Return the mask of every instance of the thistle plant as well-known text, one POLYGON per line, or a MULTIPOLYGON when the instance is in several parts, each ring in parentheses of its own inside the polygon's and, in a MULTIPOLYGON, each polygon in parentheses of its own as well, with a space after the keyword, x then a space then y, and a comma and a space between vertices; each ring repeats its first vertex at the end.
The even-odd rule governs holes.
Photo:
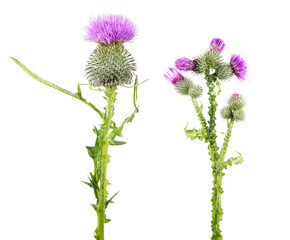
POLYGON ((225 169, 233 164, 240 164, 244 161, 241 153, 237 152, 238 156, 225 159, 232 132, 232 129, 235 122, 243 121, 245 118, 244 108, 245 102, 244 98, 238 93, 233 93, 230 97, 226 106, 222 108, 220 112, 222 118, 227 120, 227 128, 221 148, 217 144, 216 116, 217 108, 217 98, 221 90, 221 85, 234 76, 236 76, 241 82, 245 80, 247 69, 245 62, 239 55, 231 55, 230 63, 226 63, 223 59, 221 54, 225 47, 224 40, 215 37, 211 42, 209 48, 201 55, 192 59, 184 58, 177 59, 175 62, 175 68, 170 68, 164 77, 174 85, 177 92, 182 95, 190 97, 192 101, 199 120, 201 127, 200 129, 187 129, 187 125, 184 129, 186 136, 192 140, 198 139, 205 142, 208 146, 208 152, 210 156, 213 177, 212 200, 212 221, 211 221, 212 235, 211 240, 222 240, 220 225, 223 213, 221 202, 221 197, 223 192, 222 185, 222 181, 225 169), (203 91, 202 87, 183 75, 179 71, 189 72, 198 75, 204 75, 204 79, 208 90, 209 110, 207 119, 203 113, 203 104, 197 100, 202 95, 203 91))
POLYGON ((94 168, 92 172, 89 172, 89 181, 83 182, 93 189, 96 202, 91 205, 97 214, 98 223, 94 235, 96 240, 104 240, 104 227, 110 220, 106 215, 106 209, 113 201, 118 192, 109 196, 107 188, 109 184, 107 177, 107 166, 110 161, 110 157, 108 151, 110 145, 116 146, 125 144, 126 142, 115 139, 122 136, 122 131, 125 124, 131 122, 136 114, 139 110, 136 104, 137 98, 137 94, 138 78, 135 74, 136 66, 135 62, 129 51, 125 48, 124 43, 133 39, 136 34, 136 27, 129 19, 119 15, 104 15, 91 20, 87 28, 85 40, 92 42, 96 42, 97 46, 90 56, 85 71, 88 82, 89 88, 104 93, 104 98, 107 102, 103 112, 90 102, 85 99, 82 94, 80 84, 77 85, 77 92, 74 93, 60 87, 40 77, 27 68, 26 66, 14 58, 11 59, 22 68, 25 72, 38 81, 57 90, 75 98, 81 101, 93 109, 99 116, 102 122, 98 128, 94 126, 93 131, 96 136, 96 140, 92 146, 86 146, 89 156, 93 159, 94 168), (133 104, 135 109, 132 114, 128 117, 118 126, 113 120, 114 112, 114 105, 116 100, 117 90, 118 86, 133 87, 133 104), (129 86, 132 82, 135 78, 135 82, 133 86, 129 86))

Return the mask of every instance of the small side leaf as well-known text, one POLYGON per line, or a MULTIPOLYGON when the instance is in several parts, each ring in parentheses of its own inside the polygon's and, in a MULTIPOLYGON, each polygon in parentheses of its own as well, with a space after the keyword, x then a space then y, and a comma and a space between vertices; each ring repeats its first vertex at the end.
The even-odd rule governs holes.
POLYGON ((80 85, 78 82, 77 89, 77 94, 80 99, 82 99, 82 95, 80 85))
POLYGON ((237 152, 238 154, 238 156, 236 157, 232 157, 228 159, 228 160, 223 163, 224 168, 226 169, 227 168, 227 164, 228 165, 232 166, 232 164, 237 164, 235 165, 241 164, 245 161, 244 160, 241 154, 242 153, 237 152))
POLYGON ((202 129, 196 130, 198 129, 192 128, 194 129, 187 129, 187 124, 186 127, 184 129, 186 136, 192 140, 195 140, 197 138, 202 141, 202 140, 206 139, 206 131, 202 129))
POLYGON ((123 145, 127 143, 128 142, 122 141, 120 141, 112 139, 110 141, 110 145, 114 146, 123 145))
POLYGON ((109 203, 113 203, 113 201, 112 201, 115 196, 119 193, 119 191, 113 195, 108 201, 107 199, 105 203, 105 207, 106 209, 109 203))

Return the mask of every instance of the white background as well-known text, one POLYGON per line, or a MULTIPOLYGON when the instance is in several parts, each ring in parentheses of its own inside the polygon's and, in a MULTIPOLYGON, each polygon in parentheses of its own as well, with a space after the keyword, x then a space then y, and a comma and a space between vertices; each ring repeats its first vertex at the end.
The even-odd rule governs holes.
MULTIPOLYGON (((289 144, 289 26, 290 18, 286 1, 223 1, 116 1, 60 1, 12 0, 1 3, 0 12, 1 35, 0 56, 1 151, 0 170, 0 239, 7 240, 25 239, 34 240, 92 239, 97 222, 96 214, 89 204, 94 202, 93 191, 81 182, 85 180, 93 166, 84 146, 93 144, 95 137, 91 129, 100 123, 97 114, 81 102, 37 82, 24 73, 8 56, 13 56, 21 61, 40 76, 71 91, 76 91, 77 82, 85 83, 84 70, 88 57, 96 45, 83 40, 88 18, 106 13, 123 14, 131 19, 138 27, 138 37, 126 45, 137 61, 139 80, 151 79, 139 88, 140 111, 133 122, 126 126, 123 135, 128 145, 110 148, 111 160, 107 176, 112 184, 108 189, 111 194, 121 191, 107 212, 112 222, 106 225, 106 240, 120 239, 125 240, 177 240, 210 240, 211 200, 212 179, 210 163, 206 145, 198 140, 193 142, 186 138, 183 129, 188 121, 190 127, 200 128, 190 100, 177 94, 172 86, 162 76, 178 57, 194 57, 207 48, 212 38, 221 37, 227 44, 223 56, 228 62, 232 53, 240 54, 246 59, 249 70, 247 80, 241 84, 236 77, 222 85, 223 90, 219 97, 219 111, 232 92, 240 92, 247 100, 246 121, 235 125, 227 157, 235 156, 235 151, 242 152, 245 161, 242 165, 230 167, 226 172, 223 183, 223 205, 224 213, 222 225, 224 240, 289 240, 290 209, 289 144)), ((132 90, 123 88, 119 91, 115 119, 119 123, 133 111, 132 90)), ((84 85, 82 94, 100 108, 105 105, 100 92, 92 92, 84 85)), ((218 118, 218 131, 226 131, 226 122, 218 118)), ((203 78, 191 77, 194 81, 204 86, 203 78)), ((202 98, 206 106, 207 98, 206 93, 202 98)))

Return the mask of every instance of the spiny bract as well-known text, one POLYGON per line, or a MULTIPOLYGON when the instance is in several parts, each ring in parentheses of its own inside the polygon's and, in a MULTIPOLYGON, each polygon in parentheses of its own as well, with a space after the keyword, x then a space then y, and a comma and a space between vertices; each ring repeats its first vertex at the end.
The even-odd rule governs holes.
POLYGON ((90 57, 86 69, 86 75, 90 85, 94 87, 103 86, 108 87, 106 86, 126 85, 132 83, 133 74, 136 69, 136 65, 133 58, 130 53, 126 50, 122 44, 116 43, 109 44, 111 45, 99 44, 98 46, 93 52, 90 57))

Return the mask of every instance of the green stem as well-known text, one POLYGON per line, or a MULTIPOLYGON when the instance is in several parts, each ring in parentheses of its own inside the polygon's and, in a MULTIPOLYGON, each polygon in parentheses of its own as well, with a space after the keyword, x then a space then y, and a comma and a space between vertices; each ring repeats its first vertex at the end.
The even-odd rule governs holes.
POLYGON ((211 223, 212 231, 212 235, 211 240, 222 240, 220 225, 222 218, 223 211, 221 205, 221 196, 223 192, 222 186, 222 178, 224 174, 222 171, 221 165, 219 161, 220 157, 218 153, 218 148, 216 140, 217 137, 215 128, 216 126, 216 114, 217 104, 216 100, 217 94, 215 91, 215 84, 216 80, 215 76, 209 74, 209 69, 206 69, 205 78, 207 82, 209 99, 210 104, 208 113, 209 115, 208 127, 209 133, 208 140, 209 138, 209 144, 208 148, 212 163, 213 185, 212 200, 211 198, 212 204, 212 219, 211 223))
POLYGON ((203 115, 202 111, 199 105, 198 104, 197 100, 194 98, 192 98, 192 99, 196 113, 197 113, 199 120, 203 129, 206 131, 207 135, 209 134, 209 130, 205 119, 203 115))
POLYGON ((222 163, 224 161, 226 154, 230 139, 231 135, 234 122, 234 119, 233 121, 232 119, 227 122, 227 132, 224 138, 223 146, 222 147, 220 153, 220 163, 222 163))
MULTIPOLYGON (((116 93, 116 87, 106 87, 106 91, 105 91, 107 103, 106 110, 101 128, 100 143, 100 151, 99 155, 100 157, 98 162, 99 166, 95 166, 95 172, 97 168, 100 170, 100 187, 97 206, 98 220, 98 225, 95 232, 95 238, 98 240, 104 240, 104 225, 106 222, 106 217, 105 213, 106 207, 107 189, 108 181, 106 177, 107 167, 109 160, 108 150, 110 143, 110 131, 112 120, 113 113, 114 109, 114 105, 116 93)), ((94 175, 97 176, 98 174, 94 175)))

